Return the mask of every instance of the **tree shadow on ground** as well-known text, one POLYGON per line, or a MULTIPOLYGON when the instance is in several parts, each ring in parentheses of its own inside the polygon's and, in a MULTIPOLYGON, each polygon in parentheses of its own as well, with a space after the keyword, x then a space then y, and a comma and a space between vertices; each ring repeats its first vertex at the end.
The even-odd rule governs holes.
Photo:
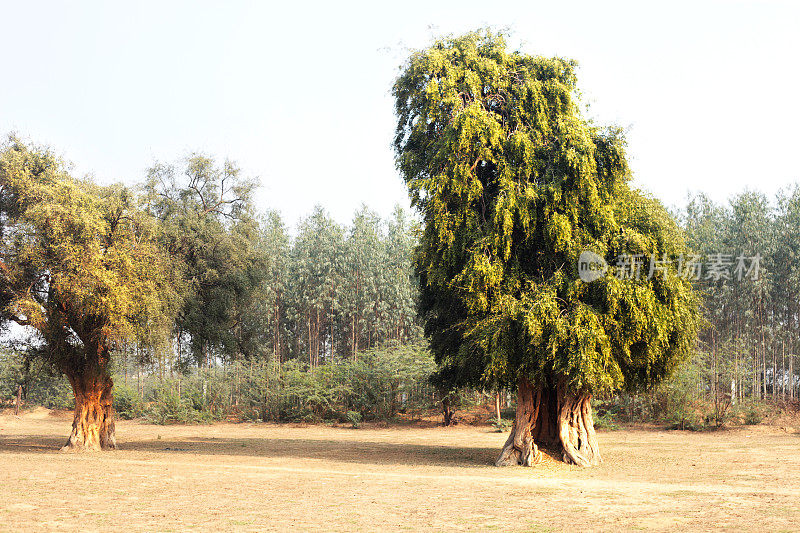
POLYGON ((29 453, 49 453, 58 452, 67 441, 67 437, 58 437, 38 435, 28 435, 24 437, 17 436, 13 437, 0 436, 0 453, 16 452, 29 453))
MULTIPOLYGON (((120 451, 148 454, 247 457, 282 460, 288 464, 310 460, 379 465, 459 466, 493 466, 501 447, 479 447, 387 442, 326 439, 266 438, 187 437, 178 439, 154 439, 118 442, 120 451)), ((0 436, 0 453, 57 453, 66 438, 58 438, 51 435, 0 436)), ((558 461, 558 454, 543 449, 544 454, 558 461)))
POLYGON ((123 449, 140 452, 184 453, 206 455, 245 456, 287 460, 290 464, 294 459, 299 462, 310 460, 382 465, 475 466, 493 464, 499 451, 494 448, 464 446, 460 447, 406 443, 389 443, 385 442, 324 439, 272 438, 207 438, 203 437, 169 441, 155 440, 125 443, 123 449))

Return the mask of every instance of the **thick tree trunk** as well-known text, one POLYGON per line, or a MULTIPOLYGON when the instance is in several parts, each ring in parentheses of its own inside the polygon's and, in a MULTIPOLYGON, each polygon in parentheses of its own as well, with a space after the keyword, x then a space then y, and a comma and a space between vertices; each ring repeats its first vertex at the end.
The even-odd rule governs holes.
POLYGON ((541 405, 542 388, 535 390, 526 378, 521 378, 518 385, 518 394, 515 420, 510 434, 499 457, 496 462, 496 466, 509 466, 514 465, 531 466, 541 461, 541 453, 533 439, 532 430, 535 427, 541 405))
POLYGON ((599 464, 601 460, 591 412, 591 398, 589 394, 568 392, 564 386, 553 387, 543 386, 535 387, 525 378, 521 378, 518 385, 517 412, 512 430, 496 463, 497 466, 521 465, 531 466, 541 461, 541 454, 537 445, 552 447, 558 446, 564 462, 581 466, 590 466, 599 464))
POLYGON ((565 463, 581 466, 592 466, 601 463, 599 447, 595 433, 591 411, 591 396, 587 394, 573 393, 565 391, 561 385, 558 393, 560 406, 559 415, 559 437, 562 447, 562 457, 565 463))
POLYGON ((78 375, 67 375, 71 384, 75 395, 75 405, 73 426, 70 436, 62 451, 94 451, 116 449, 113 401, 113 381, 107 373, 100 371, 78 375))

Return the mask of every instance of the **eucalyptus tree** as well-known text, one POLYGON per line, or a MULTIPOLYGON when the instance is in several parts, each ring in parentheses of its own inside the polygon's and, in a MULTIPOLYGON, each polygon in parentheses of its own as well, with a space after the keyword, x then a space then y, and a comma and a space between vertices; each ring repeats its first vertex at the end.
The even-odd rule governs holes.
POLYGON ((286 351, 286 331, 285 316, 288 297, 291 260, 291 239, 285 224, 277 211, 269 210, 261 221, 261 238, 259 246, 259 252, 263 258, 266 270, 262 280, 262 288, 260 292, 263 302, 265 340, 271 348, 272 356, 276 361, 281 362, 286 351))
POLYGON ((411 55, 393 87, 398 121, 395 140, 396 161, 424 224, 416 259, 425 332, 440 368, 440 378, 452 385, 517 386, 518 398, 514 427, 496 464, 533 464, 541 457, 536 443, 559 445, 565 461, 583 466, 599 463, 600 454, 591 418, 591 395, 652 386, 671 374, 692 348, 700 320, 696 294, 688 281, 679 277, 674 264, 667 262, 651 278, 626 275, 623 267, 610 266, 608 274, 588 283, 577 278, 579 254, 590 250, 614 266, 619 255, 673 257, 686 251, 678 226, 658 202, 630 188, 622 135, 618 130, 598 128, 580 115, 574 61, 540 57, 508 50, 503 36, 481 31, 439 41, 411 55))
POLYGON ((387 223, 385 264, 381 268, 383 283, 383 291, 387 299, 385 320, 386 324, 386 339, 398 341, 402 343, 416 340, 420 332, 417 317, 417 294, 413 272, 412 257, 416 241, 414 221, 410 220, 404 210, 397 205, 387 223))
POLYGON ((793 400, 797 398, 795 391, 798 381, 796 374, 799 370, 795 364, 796 355, 800 349, 796 333, 800 327, 800 300, 797 295, 800 294, 800 186, 796 185, 779 193, 777 199, 777 211, 775 219, 775 227, 774 259, 773 263, 774 277, 772 288, 772 298, 779 310, 782 329, 782 359, 787 359, 782 364, 782 374, 783 394, 793 400))
POLYGON ((745 191, 733 197, 729 203, 725 246, 731 257, 761 255, 758 275, 745 277, 741 280, 733 278, 727 283, 729 288, 725 304, 720 306, 726 320, 733 315, 743 325, 737 328, 736 335, 744 333, 747 346, 752 355, 752 385, 754 396, 766 397, 769 382, 768 369, 770 346, 774 344, 775 320, 773 301, 770 297, 774 266, 773 231, 773 210, 766 195, 752 191, 745 191))
POLYGON ((349 350, 352 357, 357 357, 358 350, 372 346, 381 318, 381 294, 379 290, 384 273, 379 269, 385 258, 385 249, 380 227, 381 223, 378 215, 363 206, 355 213, 345 245, 342 266, 343 289, 342 298, 342 315, 345 327, 349 332, 349 350))
POLYGON ((42 345, 33 347, 30 354, 43 358, 66 375, 76 396, 72 431, 64 449, 112 449, 116 447, 113 401, 113 382, 109 373, 112 355, 121 343, 131 339, 152 346, 166 343, 177 304, 180 266, 172 266, 157 240, 158 227, 153 220, 137 209, 134 196, 122 186, 103 187, 71 178, 61 161, 45 149, 29 146, 12 138, 0 150, 0 321, 4 328, 12 322, 34 331, 42 345))
POLYGON ((333 329, 340 306, 340 296, 342 289, 340 270, 344 244, 344 230, 319 206, 315 206, 312 214, 300 223, 292 254, 291 272, 293 288, 295 335, 297 344, 304 346, 311 365, 316 367, 326 350, 326 345, 333 346, 333 329))
MULTIPOLYGON (((702 305, 703 315, 709 326, 700 335, 702 354, 696 358, 699 363, 701 359, 708 362, 708 368, 701 365, 707 376, 712 394, 718 395, 720 391, 720 367, 725 368, 727 362, 725 354, 733 354, 734 361, 729 369, 731 378, 739 382, 740 363, 737 354, 741 348, 738 344, 739 335, 735 332, 741 332, 744 322, 743 308, 734 308, 735 300, 732 296, 736 289, 726 277, 715 279, 707 276, 703 269, 708 259, 718 254, 729 255, 731 219, 729 210, 715 203, 707 195, 699 194, 689 198, 680 215, 689 252, 683 261, 688 265, 693 262, 698 265, 698 270, 693 273, 692 279, 693 283, 702 296, 702 305)), ((725 257, 725 261, 732 261, 732 257, 725 257)))

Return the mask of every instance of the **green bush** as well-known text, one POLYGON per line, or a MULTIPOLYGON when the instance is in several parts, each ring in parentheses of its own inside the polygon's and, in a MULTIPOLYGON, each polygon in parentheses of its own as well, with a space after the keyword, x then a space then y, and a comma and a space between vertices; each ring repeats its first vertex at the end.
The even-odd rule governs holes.
POLYGON ((142 413, 143 418, 151 423, 161 425, 175 423, 185 424, 200 423, 207 423, 214 420, 213 412, 202 405, 198 405, 197 399, 190 396, 180 396, 176 382, 169 380, 165 380, 151 391, 142 413))
POLYGON ((756 425, 762 422, 766 415, 766 406, 757 401, 749 401, 737 405, 731 410, 733 411, 732 416, 736 418, 744 424, 749 425, 756 425))
POLYGON ((0 354, 0 391, 2 395, 1 400, 15 398, 20 385, 22 385, 25 403, 29 405, 39 405, 52 409, 65 409, 70 410, 74 408, 74 394, 68 381, 65 377, 48 365, 41 362, 30 362, 25 360, 25 354, 10 350, 2 350, 0 354))
MULTIPOLYGON (((359 354, 357 358, 338 358, 314 368, 295 359, 282 363, 259 361, 237 363, 210 369, 194 369, 170 379, 148 372, 136 372, 136 386, 119 385, 127 380, 117 373, 113 376, 116 383, 114 405, 121 419, 140 417, 156 424, 206 422, 229 417, 248 420, 297 421, 315 422, 329 420, 352 423, 351 411, 360 415, 360 420, 388 420, 401 416, 420 417, 432 408, 438 408, 438 396, 428 379, 435 367, 431 354, 423 346, 390 344, 382 348, 359 354)), ((11 401, 19 383, 27 383, 28 403, 63 408, 72 408, 73 395, 66 379, 44 367, 26 371, 19 356, 0 352, 0 391, 11 401)), ((459 405, 474 403, 472 396, 461 391, 453 393, 459 405)))
POLYGON ((345 416, 347 422, 351 424, 352 428, 359 429, 362 418, 360 413, 356 411, 348 411, 345 416))
POLYGON ((618 425, 616 422, 614 411, 614 404, 610 402, 604 402, 594 399, 592 402, 594 426, 597 429, 605 429, 614 430, 618 429, 618 425))
POLYGON ((120 418, 128 420, 141 417, 143 413, 144 405, 137 391, 124 385, 115 385, 114 390, 114 399, 113 403, 115 411, 120 418))
POLYGON ((499 421, 496 417, 492 417, 492 426, 495 428, 496 432, 502 433, 508 431, 513 426, 513 422, 503 418, 499 419, 499 421))

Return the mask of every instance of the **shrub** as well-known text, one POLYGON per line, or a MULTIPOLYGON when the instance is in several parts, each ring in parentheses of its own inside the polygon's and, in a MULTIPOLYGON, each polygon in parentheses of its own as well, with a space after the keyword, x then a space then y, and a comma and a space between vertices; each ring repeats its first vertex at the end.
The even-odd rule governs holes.
MULTIPOLYGON (((137 393, 138 387, 116 386, 114 405, 121 418, 143 418, 156 424, 205 422, 228 417, 250 420, 300 421, 313 422, 332 420, 351 423, 349 412, 358 412, 361 420, 388 420, 404 414, 416 417, 437 405, 436 389, 427 381, 435 366, 431 354, 423 346, 391 344, 359 355, 356 359, 337 357, 315 368, 296 359, 279 364, 272 361, 235 362, 225 367, 209 369, 193 369, 173 379, 146 372, 139 373, 137 379, 143 390, 143 395, 137 393)), ((54 407, 72 408, 73 396, 67 380, 50 370, 37 368, 35 373, 25 373, 20 358, 0 353, 0 389, 10 400, 15 393, 19 383, 32 383, 27 390, 29 402, 54 407)), ((472 401, 467 393, 455 392, 458 405, 472 401)), ((116 383, 124 383, 122 376, 114 375, 116 383)))
POLYGON ((744 424, 749 425, 756 425, 762 422, 766 415, 766 407, 760 403, 755 401, 749 401, 737 405, 732 409, 734 418, 735 417, 744 424))
POLYGON ((511 427, 513 423, 510 421, 503 418, 499 419, 499 421, 496 417, 492 419, 492 425, 496 431, 500 433, 508 431, 511 427))
POLYGON ((138 391, 122 385, 116 385, 114 389, 114 409, 120 418, 128 420, 135 418, 142 417, 144 406, 138 391))
POLYGON ((598 400, 592 400, 592 406, 594 413, 594 427, 597 429, 605 429, 614 430, 618 429, 613 412, 613 403, 607 402, 602 402, 598 400))
POLYGON ((356 411, 348 411, 345 416, 347 422, 351 424, 352 428, 357 429, 359 428, 361 423, 362 417, 360 413, 356 411))
POLYGON ((186 424, 211 422, 214 418, 213 412, 197 401, 197 397, 178 395, 177 384, 169 380, 164 380, 150 392, 149 400, 143 410, 142 417, 150 423, 162 425, 172 423, 179 423, 186 424))

